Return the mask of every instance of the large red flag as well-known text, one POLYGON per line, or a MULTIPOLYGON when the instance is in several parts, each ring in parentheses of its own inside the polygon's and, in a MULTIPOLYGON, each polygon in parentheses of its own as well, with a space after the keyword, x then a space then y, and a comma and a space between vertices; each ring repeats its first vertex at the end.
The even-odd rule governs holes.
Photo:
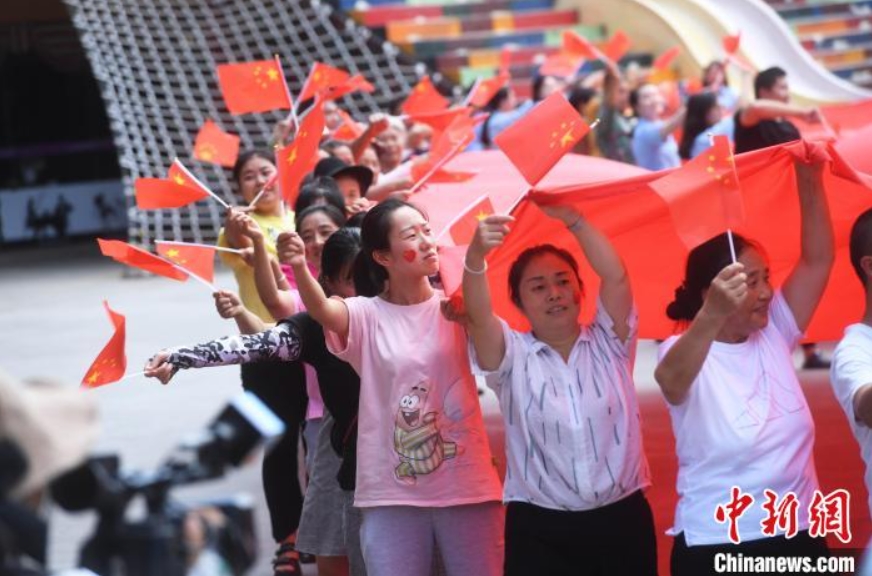
POLYGON ((276 150, 276 163, 281 193, 287 205, 293 207, 298 196, 300 184, 305 176, 313 169, 318 159, 318 149, 325 125, 325 119, 323 111, 323 101, 316 99, 316 103, 309 110, 301 122, 300 130, 292 143, 276 150))
POLYGON ((586 135, 590 128, 581 116, 567 101, 559 90, 541 102, 522 118, 500 133, 495 139, 495 143, 510 159, 531 186, 535 186, 560 159, 564 154, 568 152, 586 135))
POLYGON ((611 60, 616 63, 620 61, 623 56, 629 51, 631 44, 629 37, 622 31, 618 30, 607 43, 603 48, 602 52, 611 60))
POLYGON ((126 335, 125 318, 122 314, 117 313, 109 307, 108 302, 104 301, 104 306, 114 329, 113 335, 98 355, 87 371, 81 383, 83 387, 94 388, 115 382, 122 378, 126 370, 125 339, 126 335))
POLYGON ((229 113, 236 115, 257 112, 264 112, 277 109, 290 109, 292 104, 282 70, 277 59, 218 65, 217 70, 220 85, 229 113))
POLYGON ((450 101, 440 94, 433 84, 429 76, 425 76, 411 91, 401 107, 402 111, 408 115, 413 115, 440 111, 448 107, 450 101))
POLYGON ((134 183, 135 198, 137 207, 142 210, 178 208, 210 196, 196 188, 181 185, 172 180, 153 178, 137 178, 134 183))
POLYGON ((229 168, 233 167, 237 159, 240 145, 240 140, 239 136, 225 132, 210 120, 206 120, 197 135, 195 141, 193 153, 195 159, 216 164, 229 168))
POLYGON ((331 89, 340 86, 350 79, 350 73, 320 62, 315 62, 305 82, 302 90, 298 98, 299 103, 314 97, 317 93, 331 89))
POLYGON ((156 250, 159 255, 171 261, 211 284, 214 279, 214 258, 216 250, 210 247, 199 245, 187 245, 182 243, 155 241, 156 250))
POLYGON ((449 228, 449 233, 455 245, 464 245, 470 243, 480 222, 490 215, 495 213, 494 207, 486 194, 481 198, 465 212, 461 214, 449 228))
POLYGON ((177 268, 171 263, 146 251, 121 241, 115 240, 107 240, 99 238, 97 240, 102 254, 111 258, 118 262, 178 281, 185 281, 189 278, 187 273, 177 268))
POLYGON ((661 196, 668 205, 677 232, 689 250, 726 230, 740 228, 744 220, 744 206, 728 137, 724 135, 715 136, 713 145, 679 169, 650 183, 651 188, 661 196))

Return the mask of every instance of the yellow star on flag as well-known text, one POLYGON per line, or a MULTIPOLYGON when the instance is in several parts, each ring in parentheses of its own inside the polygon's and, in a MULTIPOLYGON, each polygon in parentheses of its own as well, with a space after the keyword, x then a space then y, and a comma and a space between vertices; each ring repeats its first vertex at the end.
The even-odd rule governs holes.
POLYGON ((197 154, 201 160, 211 161, 215 156, 215 147, 209 144, 200 146, 197 150, 197 154))
POLYGON ((480 222, 487 218, 489 214, 483 211, 479 211, 477 215, 476 214, 476 219, 480 222))
POLYGON ((96 370, 92 372, 92 374, 88 377, 87 381, 92 384, 96 383, 99 378, 100 372, 96 370))
POLYGON ((297 149, 293 147, 290 154, 287 159, 287 163, 289 164, 293 164, 296 160, 297 156, 297 149))
POLYGON ((176 174, 173 178, 174 182, 179 185, 185 185, 186 183, 184 177, 179 174, 176 174))
POLYGON ((177 259, 179 255, 179 251, 176 249, 171 249, 167 252, 167 256, 172 259, 177 259))
POLYGON ((279 75, 278 71, 273 68, 269 68, 271 69, 268 69, 267 74, 268 78, 273 82, 278 80, 279 75))

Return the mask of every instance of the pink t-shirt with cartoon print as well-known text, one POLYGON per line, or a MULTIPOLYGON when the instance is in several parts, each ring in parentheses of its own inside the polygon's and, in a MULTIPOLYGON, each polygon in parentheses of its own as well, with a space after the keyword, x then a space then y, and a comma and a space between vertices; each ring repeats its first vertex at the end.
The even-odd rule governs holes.
POLYGON ((349 312, 349 331, 345 347, 336 333, 325 331, 328 350, 352 365, 361 378, 358 436, 357 477, 354 506, 361 507, 404 505, 426 507, 442 507, 501 500, 501 487, 489 448, 479 404, 477 388, 469 366, 466 334, 461 326, 443 318, 440 309, 440 296, 438 292, 425 302, 406 306, 392 304, 381 298, 353 297, 344 300, 349 312))

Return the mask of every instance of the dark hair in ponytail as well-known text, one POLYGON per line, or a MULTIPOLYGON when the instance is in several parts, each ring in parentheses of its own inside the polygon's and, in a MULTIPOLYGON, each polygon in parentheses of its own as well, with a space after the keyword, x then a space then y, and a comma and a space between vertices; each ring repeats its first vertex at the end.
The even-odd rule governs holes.
POLYGON ((494 113, 499 110, 500 106, 509 98, 510 90, 507 86, 499 89, 484 107, 484 111, 490 112, 483 123, 480 135, 480 140, 483 146, 487 149, 492 148, 493 142, 490 132, 490 121, 494 113))
MULTIPOLYGON (((723 268, 732 263, 727 233, 723 233, 695 247, 688 255, 683 283, 675 291, 675 299, 666 307, 666 314, 670 319, 680 322, 691 322, 703 306, 703 293, 723 268)), ((737 234, 733 233, 733 237, 737 258, 749 247, 763 252, 756 243, 737 234)))
POLYGON ((373 255, 377 251, 386 251, 390 249, 390 240, 389 236, 392 224, 392 214, 401 207, 408 207, 414 209, 426 217, 419 208, 405 201, 394 198, 390 198, 378 204, 367 212, 361 225, 361 248, 360 252, 355 260, 353 277, 356 291, 358 296, 374 297, 382 293, 389 275, 386 269, 375 261, 373 255))
POLYGON ((324 244, 322 253, 321 280, 322 285, 326 285, 327 280, 335 282, 342 280, 341 275, 346 266, 353 265, 360 250, 361 242, 360 229, 355 227, 342 227, 331 235, 324 244))

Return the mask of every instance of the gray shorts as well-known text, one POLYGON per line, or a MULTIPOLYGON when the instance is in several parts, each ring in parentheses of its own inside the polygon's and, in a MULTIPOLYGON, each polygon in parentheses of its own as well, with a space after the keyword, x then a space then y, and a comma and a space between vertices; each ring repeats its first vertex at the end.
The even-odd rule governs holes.
POLYGON ((325 410, 315 444, 309 448, 314 457, 309 473, 309 483, 306 491, 296 543, 296 547, 300 551, 318 556, 346 556, 347 550, 343 528, 343 503, 350 498, 340 487, 337 478, 341 460, 331 446, 330 435, 334 420, 325 410))

